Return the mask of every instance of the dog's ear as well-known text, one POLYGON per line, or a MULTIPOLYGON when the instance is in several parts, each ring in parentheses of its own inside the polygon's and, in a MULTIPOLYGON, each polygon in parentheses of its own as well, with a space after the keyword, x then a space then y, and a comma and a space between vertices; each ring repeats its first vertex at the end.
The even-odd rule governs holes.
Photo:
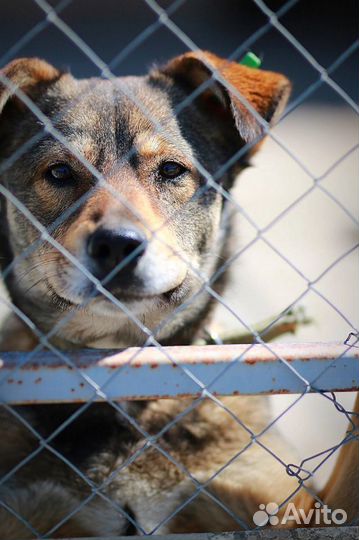
POLYGON ((30 97, 31 97, 37 88, 45 86, 55 81, 60 77, 62 73, 50 64, 38 58, 21 58, 13 61, 4 68, 0 70, 0 115, 6 104, 12 99, 19 107, 25 107, 20 99, 16 98, 14 94, 15 89, 19 89, 30 97))
POLYGON ((201 51, 187 53, 171 60, 161 71, 192 91, 200 87, 204 83, 208 83, 198 99, 201 106, 206 108, 217 120, 231 120, 236 127, 242 139, 246 142, 251 142, 264 133, 264 127, 253 111, 257 112, 259 116, 269 124, 273 124, 284 109, 290 93, 291 85, 286 77, 278 73, 250 68, 228 60, 222 59, 211 53, 201 51), (214 73, 218 75, 218 79, 212 77, 214 73))

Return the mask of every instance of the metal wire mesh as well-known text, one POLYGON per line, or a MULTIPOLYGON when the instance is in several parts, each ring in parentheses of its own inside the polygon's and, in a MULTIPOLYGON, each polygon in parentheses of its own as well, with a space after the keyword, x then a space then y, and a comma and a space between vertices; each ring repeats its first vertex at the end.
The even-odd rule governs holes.
MULTIPOLYGON (((302 490, 307 491, 320 503, 325 504, 307 482, 336 451, 355 438, 355 425, 348 410, 340 404, 334 394, 316 386, 316 380, 309 380, 265 340, 273 327, 310 292, 322 300, 344 320, 352 332, 352 339, 346 343, 348 351, 357 346, 359 329, 318 287, 320 281, 359 247, 356 241, 313 279, 308 275, 270 240, 266 234, 316 190, 332 201, 358 228, 359 220, 323 183, 330 173, 359 148, 356 144, 332 163, 325 172, 318 177, 277 133, 269 130, 269 124, 248 101, 209 63, 205 66, 211 73, 210 78, 201 84, 172 111, 177 116, 216 81, 228 89, 250 112, 262 128, 261 134, 241 148, 213 174, 206 169, 206 164, 193 156, 193 165, 205 181, 195 192, 188 204, 214 190, 225 200, 229 201, 235 210, 255 231, 254 238, 222 263, 209 278, 181 254, 179 256, 201 283, 199 290, 162 319, 156 327, 152 329, 106 287, 144 248, 140 245, 111 270, 103 280, 99 279, 53 236, 54 231, 71 219, 99 187, 106 191, 138 219, 153 237, 165 244, 160 233, 167 223, 156 229, 151 228, 138 211, 68 139, 56 126, 57 118, 50 120, 27 94, 0 72, 0 82, 30 110, 42 127, 41 131, 26 141, 13 154, 0 162, 0 174, 3 175, 46 135, 61 143, 96 180, 96 185, 80 197, 47 227, 4 185, 0 185, 0 194, 23 215, 38 233, 38 237, 3 270, 3 279, 8 279, 14 267, 47 242, 56 250, 93 285, 92 291, 75 309, 68 312, 45 333, 11 300, 0 298, 36 336, 38 343, 33 351, 23 356, 17 367, 18 371, 44 350, 50 350, 61 364, 76 373, 80 383, 91 389, 92 397, 76 409, 46 437, 28 421, 22 409, 3 402, 2 409, 28 430, 38 442, 35 449, 28 453, 0 479, 0 488, 11 484, 17 473, 34 461, 45 450, 60 461, 87 486, 82 500, 57 523, 44 532, 37 531, 6 496, 0 499, 0 506, 19 520, 35 538, 50 538, 75 516, 98 499, 127 520, 139 534, 148 535, 164 530, 168 523, 200 496, 205 496, 209 504, 219 506, 242 530, 253 528, 253 523, 247 523, 220 497, 209 488, 222 472, 252 447, 256 446, 272 457, 289 475, 297 479, 297 486, 287 499, 280 502, 279 509, 284 508, 291 497, 302 490), (209 295, 235 318, 254 338, 241 355, 225 365, 215 380, 205 383, 188 368, 175 359, 157 336, 174 316, 194 304, 203 293, 209 295), (104 384, 99 384, 64 350, 55 345, 54 339, 79 311, 85 308, 96 295, 102 295, 139 328, 145 337, 143 345, 136 350, 124 366, 115 370, 104 384), (213 289, 213 285, 243 254, 259 242, 263 243, 305 282, 306 287, 286 308, 259 331, 234 309, 224 297, 213 289), (266 135, 297 164, 313 184, 263 227, 259 226, 219 180, 253 147, 266 135), (215 381, 240 361, 257 344, 272 354, 302 382, 303 392, 263 429, 256 433, 211 390, 215 381), (194 399, 154 435, 146 430, 131 413, 131 406, 114 401, 107 393, 108 386, 120 376, 126 366, 135 363, 143 348, 153 345, 194 384, 200 397, 194 399), (118 466, 114 466, 104 481, 97 483, 82 472, 79 467, 58 450, 54 442, 69 426, 88 411, 95 401, 103 401, 134 430, 141 441, 130 456, 118 466), (167 434, 206 400, 224 412, 248 435, 248 443, 202 481, 162 444, 167 434), (352 427, 340 443, 318 454, 306 457, 298 464, 289 463, 263 441, 263 436, 310 392, 315 392, 331 402, 336 411, 345 416, 352 427), (168 461, 168 466, 193 484, 192 494, 182 497, 170 512, 160 517, 152 528, 146 529, 110 490, 113 480, 149 451, 158 453, 168 461)), ((0 58, 2 66, 19 54, 24 46, 47 27, 53 25, 84 54, 104 79, 115 81, 114 69, 161 28, 165 28, 179 39, 188 51, 197 51, 199 46, 170 18, 187 0, 176 0, 165 9, 153 0, 142 0, 157 17, 109 62, 104 62, 96 53, 61 17, 62 12, 75 0, 64 0, 53 7, 44 0, 32 0, 43 11, 43 18, 0 58)), ((280 21, 300 0, 288 0, 276 13, 260 0, 252 0, 266 18, 266 22, 228 56, 228 60, 237 60, 267 32, 274 29, 289 42, 317 74, 317 79, 289 104, 283 118, 288 116, 322 85, 326 85, 358 116, 359 107, 348 94, 332 77, 336 70, 359 49, 358 38, 325 69, 280 21)), ((169 143, 176 144, 167 131, 166 126, 155 119, 145 102, 132 92, 130 88, 123 87, 126 98, 137 107, 156 131, 169 143)), ((132 148, 120 157, 121 164, 128 163, 136 151, 132 148)), ((85 97, 85 93, 71 101, 71 108, 85 97)), ((91 92, 98 82, 93 81, 86 92, 91 92)), ((8 381, 0 374, 0 387, 8 381)), ((181 217, 181 209, 175 212, 181 217)))

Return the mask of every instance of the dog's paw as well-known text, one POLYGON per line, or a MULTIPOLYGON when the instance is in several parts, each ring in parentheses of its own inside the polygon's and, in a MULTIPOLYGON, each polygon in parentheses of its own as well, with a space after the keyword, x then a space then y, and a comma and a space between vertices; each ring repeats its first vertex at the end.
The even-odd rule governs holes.
POLYGON ((5 320, 1 326, 0 331, 0 351, 30 351, 37 345, 38 341, 33 332, 14 314, 10 314, 5 320))

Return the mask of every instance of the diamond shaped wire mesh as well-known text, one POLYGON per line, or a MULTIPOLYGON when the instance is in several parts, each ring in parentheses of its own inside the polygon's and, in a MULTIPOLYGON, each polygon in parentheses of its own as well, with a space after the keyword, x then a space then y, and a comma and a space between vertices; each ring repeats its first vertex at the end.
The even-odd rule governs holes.
MULTIPOLYGON (((0 172, 2 176, 45 136, 50 136, 68 150, 96 180, 96 185, 69 206, 47 227, 4 185, 0 185, 0 195, 21 213, 38 233, 38 237, 1 272, 4 279, 9 277, 14 267, 46 243, 50 245, 93 285, 93 290, 75 309, 68 312, 47 331, 43 331, 13 302, 4 297, 0 299, 36 336, 39 344, 16 365, 18 371, 44 350, 50 350, 61 365, 73 371, 81 384, 91 389, 92 397, 78 407, 54 429, 45 435, 27 419, 26 409, 2 402, 3 413, 30 433, 36 442, 28 453, 0 479, 0 506, 22 523, 33 538, 50 538, 74 517, 93 508, 92 504, 97 501, 101 512, 110 511, 128 521, 133 530, 145 535, 166 531, 166 526, 197 499, 203 499, 208 508, 219 507, 235 527, 246 530, 254 527, 211 487, 222 474, 227 474, 233 462, 238 464, 249 448, 255 447, 269 463, 268 477, 275 466, 286 476, 297 479, 297 486, 286 499, 277 503, 281 510, 298 491, 308 491, 320 504, 324 503, 308 481, 325 462, 343 446, 357 437, 355 424, 347 410, 332 392, 327 392, 316 385, 316 379, 309 380, 266 341, 266 337, 277 323, 309 293, 313 294, 345 321, 355 338, 347 344, 348 350, 357 347, 358 327, 318 286, 319 282, 359 248, 358 241, 343 251, 313 278, 295 263, 267 234, 314 192, 329 200, 358 228, 359 220, 345 204, 325 186, 323 181, 350 156, 358 152, 358 143, 338 157, 318 176, 276 131, 270 131, 268 123, 245 97, 209 62, 204 64, 211 76, 187 96, 172 112, 176 116, 183 112, 215 82, 224 86, 249 112, 261 127, 261 134, 245 144, 213 174, 206 169, 206 165, 193 155, 193 165, 205 181, 186 204, 205 196, 210 189, 219 194, 254 231, 254 237, 234 253, 208 278, 183 254, 177 254, 201 283, 199 290, 166 316, 152 329, 106 287, 141 251, 141 245, 127 256, 100 281, 68 250, 53 235, 54 231, 71 219, 100 186, 142 223, 152 237, 165 244, 160 234, 167 221, 158 228, 150 228, 141 214, 67 138, 57 126, 62 114, 50 120, 26 93, 0 71, 0 83, 31 112, 42 127, 41 131, 18 147, 16 151, 0 163, 0 172), (176 361, 158 337, 175 316, 195 303, 204 293, 222 307, 254 338, 241 355, 234 357, 212 381, 204 383, 187 367, 176 361), (75 363, 67 351, 56 345, 56 335, 97 295, 102 295, 141 330, 145 340, 124 365, 113 371, 104 384, 100 385, 75 363), (220 179, 262 139, 266 134, 300 169, 312 184, 264 226, 259 226, 246 209, 220 184, 220 179), (220 398, 211 390, 215 382, 246 356, 257 344, 272 353, 281 364, 301 381, 304 390, 279 414, 271 419, 256 433, 220 398), (185 404, 180 412, 154 432, 145 429, 132 413, 132 404, 116 402, 106 394, 107 386, 120 377, 125 367, 135 362, 143 347, 154 346, 195 385, 199 396, 185 404), (283 310, 259 331, 213 287, 222 274, 247 252, 261 243, 305 283, 302 292, 288 303, 283 310), (114 465, 104 481, 96 482, 96 470, 84 475, 78 465, 57 448, 56 438, 61 437, 72 424, 83 418, 96 401, 106 402, 110 412, 137 435, 138 443, 131 454, 118 465, 114 465), (306 457, 297 463, 290 463, 271 447, 271 432, 285 415, 311 391, 331 402, 335 410, 345 417, 351 426, 341 442, 323 451, 306 457), (44 454, 49 461, 58 460, 75 480, 83 483, 83 498, 74 502, 71 509, 54 525, 43 531, 37 531, 13 504, 8 493, 18 474, 29 469, 44 454), (212 405, 213 413, 247 435, 242 447, 234 450, 231 458, 199 477, 175 456, 166 442, 172 430, 179 430, 187 418, 197 414, 208 403, 212 405), (122 504, 116 497, 117 484, 131 467, 141 469, 141 462, 148 459, 180 478, 186 488, 171 509, 158 516, 154 510, 147 527, 129 509, 132 504, 122 504), (311 461, 318 458, 319 462, 312 466, 311 461)), ((108 62, 104 61, 61 16, 75 0, 64 0, 53 6, 44 0, 32 0, 31 8, 37 7, 44 16, 17 43, 2 54, 0 61, 2 66, 19 54, 26 45, 47 28, 54 27, 80 51, 102 78, 115 81, 114 70, 160 30, 165 29, 175 36, 189 51, 198 51, 199 45, 174 21, 173 16, 188 0, 173 1, 164 9, 156 0, 143 0, 143 5, 153 13, 155 20, 138 34, 108 62)), ((252 0, 266 21, 227 56, 228 60, 238 61, 248 49, 269 32, 274 31, 288 42, 316 73, 316 79, 290 103, 282 117, 282 121, 305 102, 319 87, 326 86, 355 114, 359 115, 359 106, 334 79, 335 72, 359 50, 358 38, 325 69, 311 53, 286 27, 281 20, 302 0, 289 0, 274 12, 261 0, 252 0)), ((145 103, 128 88, 121 89, 128 100, 138 108, 158 134, 171 144, 175 144, 164 124, 157 121, 145 103)), ((82 95, 71 100, 71 108, 75 107, 99 84, 95 80, 82 95)), ((121 155, 120 164, 126 164, 134 157, 135 148, 121 155)), ((181 208, 174 211, 170 219, 181 218, 181 208)), ((0 387, 8 381, 0 374, 0 387)), ((338 359, 326 365, 324 371, 329 369, 338 359)))

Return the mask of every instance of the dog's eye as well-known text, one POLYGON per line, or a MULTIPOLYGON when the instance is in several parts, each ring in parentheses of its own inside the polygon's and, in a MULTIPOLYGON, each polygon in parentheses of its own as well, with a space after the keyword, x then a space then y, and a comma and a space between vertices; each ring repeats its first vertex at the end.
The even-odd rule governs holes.
POLYGON ((186 168, 180 164, 176 162, 172 161, 169 161, 162 163, 158 171, 160 176, 165 179, 175 179, 183 174, 186 170, 186 168))
POLYGON ((59 183, 73 181, 74 177, 71 167, 66 164, 59 163, 61 164, 56 164, 52 166, 47 170, 46 175, 47 179, 51 181, 59 183))

